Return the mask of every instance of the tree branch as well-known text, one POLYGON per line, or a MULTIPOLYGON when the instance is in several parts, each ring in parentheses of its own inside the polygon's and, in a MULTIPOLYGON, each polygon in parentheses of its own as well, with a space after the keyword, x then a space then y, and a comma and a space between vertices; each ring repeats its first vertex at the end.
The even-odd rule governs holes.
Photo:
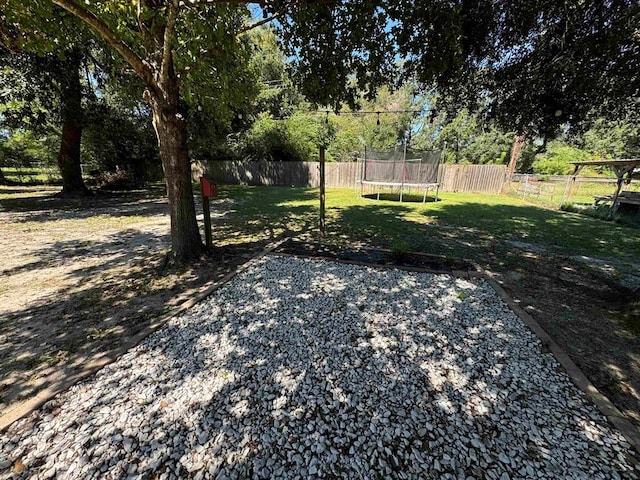
MULTIPOLYGON (((242 28, 235 34, 238 36, 242 35, 260 26, 270 22, 286 14, 289 9, 306 1, 314 4, 314 0, 291 0, 280 7, 274 14, 269 17, 242 28)), ((264 6, 267 2, 244 0, 178 0, 183 5, 192 7, 196 7, 201 5, 221 3, 259 3, 264 6)), ((220 46, 215 46, 199 53, 198 61, 207 56, 211 55, 220 51, 220 46)), ((180 76, 187 73, 192 69, 196 62, 194 62, 180 70, 180 76)), ((316 3, 333 3, 340 0, 315 0, 316 3)))
MULTIPOLYGON (((305 0, 291 0, 290 2, 286 3, 278 9, 278 11, 271 16, 267 18, 242 28, 237 32, 236 36, 242 35, 260 26, 272 21, 285 14, 290 7, 301 3, 305 0)), ((220 46, 216 45, 199 54, 197 62, 193 62, 180 70, 180 76, 189 72, 202 58, 220 52, 220 46)), ((215 3, 220 3, 225 0, 198 0, 188 1, 188 0, 182 3, 194 6, 215 3)), ((233 0, 237 3, 253 3, 249 1, 233 0)))
POLYGON ((292 7, 298 4, 302 3, 303 0, 293 0, 283 5, 271 16, 247 26, 242 28, 238 31, 237 35, 241 35, 247 32, 270 22, 282 16, 292 7))
POLYGON ((127 45, 112 31, 106 23, 84 7, 79 5, 73 0, 52 0, 53 3, 64 9, 88 25, 95 31, 113 48, 131 65, 137 75, 148 84, 152 84, 152 77, 151 70, 147 64, 127 45))
POLYGON ((175 28, 175 24, 180 10, 179 0, 172 0, 169 6, 167 21, 164 31, 163 46, 163 55, 160 74, 163 86, 167 80, 171 66, 172 55, 171 44, 175 28))

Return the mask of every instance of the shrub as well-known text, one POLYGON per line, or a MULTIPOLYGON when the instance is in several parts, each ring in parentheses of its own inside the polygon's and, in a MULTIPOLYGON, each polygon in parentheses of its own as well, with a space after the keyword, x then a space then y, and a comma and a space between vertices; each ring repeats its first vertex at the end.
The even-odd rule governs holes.
POLYGON ((93 181, 98 188, 106 190, 115 190, 119 191, 124 190, 131 190, 139 188, 143 186, 143 180, 141 179, 131 171, 116 167, 115 171, 99 172, 94 173, 93 181))
POLYGON ((545 153, 536 155, 533 165, 533 171, 538 174, 555 175, 568 175, 573 172, 574 166, 568 162, 577 161, 583 161, 588 160, 590 156, 587 152, 571 146, 558 142, 551 142, 548 147, 545 153))
POLYGON ((308 116, 295 114, 285 120, 275 120, 265 115, 261 116, 243 136, 238 145, 240 156, 251 160, 289 161, 311 161, 317 158, 319 134, 318 123, 308 116))

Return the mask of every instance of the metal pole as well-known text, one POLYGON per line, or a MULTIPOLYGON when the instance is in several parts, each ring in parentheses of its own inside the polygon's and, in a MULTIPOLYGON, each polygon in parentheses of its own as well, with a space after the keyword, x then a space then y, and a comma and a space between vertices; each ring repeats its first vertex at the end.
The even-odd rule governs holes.
POLYGON ((319 221, 320 235, 323 236, 325 235, 325 147, 321 145, 319 150, 319 154, 320 184, 320 217, 319 221))

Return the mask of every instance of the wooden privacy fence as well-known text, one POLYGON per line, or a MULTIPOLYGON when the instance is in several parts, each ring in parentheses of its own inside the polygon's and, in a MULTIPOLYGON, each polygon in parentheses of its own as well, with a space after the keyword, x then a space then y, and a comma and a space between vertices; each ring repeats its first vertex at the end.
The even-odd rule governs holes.
MULTIPOLYGON (((205 171, 217 183, 234 185, 238 184, 313 187, 319 187, 319 162, 277 162, 223 161, 221 162, 211 162, 198 171, 205 171)), ((439 166, 440 191, 458 192, 499 193, 503 186, 506 173, 506 166, 500 165, 462 165, 447 164, 439 166)), ((331 162, 326 164, 326 187, 354 187, 359 179, 359 171, 361 164, 354 162, 331 162)), ((197 177, 200 173, 194 173, 197 177)))
POLYGON ((503 165, 468 165, 446 164, 440 166, 440 190, 448 192, 466 192, 489 193, 501 193, 507 171, 507 167, 503 165))

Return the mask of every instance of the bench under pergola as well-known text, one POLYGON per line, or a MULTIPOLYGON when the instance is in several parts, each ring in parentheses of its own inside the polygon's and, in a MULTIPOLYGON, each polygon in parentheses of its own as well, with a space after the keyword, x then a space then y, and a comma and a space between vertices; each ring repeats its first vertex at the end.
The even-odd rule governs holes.
POLYGON ((595 198, 596 204, 600 201, 607 200, 611 200, 611 204, 610 208, 612 212, 616 211, 621 203, 623 203, 640 206, 640 194, 628 191, 622 193, 622 187, 624 183, 629 184, 633 177, 634 172, 640 168, 640 158, 633 159, 613 159, 569 162, 574 165, 573 180, 585 166, 604 166, 609 167, 615 174, 617 179, 615 192, 612 196, 598 197, 595 198))

